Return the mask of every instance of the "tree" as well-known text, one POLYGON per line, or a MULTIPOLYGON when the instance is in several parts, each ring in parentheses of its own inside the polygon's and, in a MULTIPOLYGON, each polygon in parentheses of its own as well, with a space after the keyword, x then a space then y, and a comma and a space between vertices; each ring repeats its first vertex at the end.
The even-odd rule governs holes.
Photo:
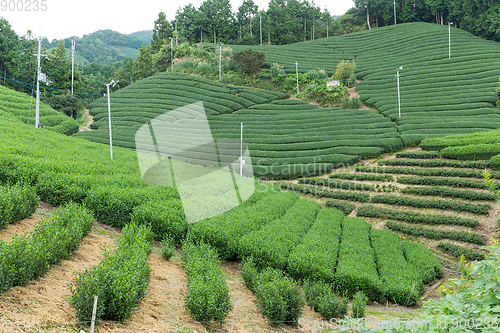
POLYGON ((169 37, 174 38, 171 24, 167 21, 165 12, 161 11, 158 15, 157 19, 154 23, 153 35, 151 44, 152 50, 156 51, 160 50, 163 44, 165 44, 169 37))
POLYGON ((204 13, 210 25, 210 31, 214 36, 214 43, 218 40, 227 42, 237 36, 235 32, 234 22, 234 18, 232 13, 232 9, 229 0, 206 0, 199 6, 199 11, 204 13))
POLYGON ((0 70, 4 71, 3 80, 3 84, 6 85, 6 80, 7 72, 13 73, 16 69, 16 60, 19 53, 19 39, 16 33, 12 30, 11 26, 8 21, 0 17, 0 70))
POLYGON ((240 67, 243 73, 250 75, 255 75, 262 67, 266 62, 264 53, 259 51, 255 51, 250 49, 244 51, 238 52, 234 55, 234 60, 240 67))
POLYGON ((238 9, 236 16, 236 18, 240 28, 240 39, 242 36, 241 30, 243 26, 246 30, 246 24, 248 21, 248 30, 250 34, 250 37, 253 37, 252 24, 252 19, 257 15, 258 11, 258 7, 253 0, 244 0, 238 9))
POLYGON ((151 46, 143 46, 140 51, 139 55, 135 61, 132 69, 131 80, 133 83, 139 80, 150 76, 154 74, 154 71, 152 67, 152 56, 153 54, 151 46))

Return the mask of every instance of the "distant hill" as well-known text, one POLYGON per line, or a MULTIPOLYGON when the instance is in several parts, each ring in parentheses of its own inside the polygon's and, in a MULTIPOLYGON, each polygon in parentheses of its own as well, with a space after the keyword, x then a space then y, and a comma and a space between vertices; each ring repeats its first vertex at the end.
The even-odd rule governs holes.
MULTIPOLYGON (((64 39, 65 46, 69 53, 71 46, 71 41, 75 39, 76 45, 76 55, 75 59, 77 63, 84 65, 91 62, 104 63, 122 61, 131 58, 135 60, 139 53, 139 50, 143 44, 149 44, 152 35, 152 31, 142 31, 133 33, 129 35, 110 30, 100 30, 84 36, 82 38, 76 37, 71 37, 64 39)), ((55 39, 50 42, 46 39, 43 39, 43 44, 49 51, 57 46, 59 40, 55 39)))

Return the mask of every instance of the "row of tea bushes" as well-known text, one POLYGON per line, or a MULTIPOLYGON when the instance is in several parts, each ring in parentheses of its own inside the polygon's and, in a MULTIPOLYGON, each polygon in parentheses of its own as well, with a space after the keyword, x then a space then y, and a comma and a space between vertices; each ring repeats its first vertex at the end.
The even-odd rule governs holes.
POLYGON ((34 188, 30 186, 13 185, 13 186, 5 185, 0 187, 0 229, 6 227, 7 224, 27 218, 36 211, 39 203, 39 198, 34 188))

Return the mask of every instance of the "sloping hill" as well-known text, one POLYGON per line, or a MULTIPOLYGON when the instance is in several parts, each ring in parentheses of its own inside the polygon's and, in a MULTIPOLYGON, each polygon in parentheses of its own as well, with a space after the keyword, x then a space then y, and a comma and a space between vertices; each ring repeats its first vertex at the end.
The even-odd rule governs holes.
MULTIPOLYGON (((13 115, 25 124, 31 124, 34 128, 36 104, 35 98, 30 102, 31 96, 2 86, 0 86, 0 110, 13 115), (30 109, 30 104, 31 102, 31 112, 30 109)), ((44 127, 57 132, 69 135, 77 132, 79 127, 78 123, 73 119, 50 108, 41 99, 40 106, 40 123, 42 123, 44 127)))
MULTIPOLYGON (((323 108, 298 100, 289 100, 285 94, 248 88, 236 88, 191 75, 178 73, 160 73, 119 90, 111 95, 113 143, 122 147, 135 148, 135 134, 140 127, 155 117, 177 108, 201 101, 206 111, 212 134, 215 139, 240 139, 240 122, 244 125, 244 141, 249 147, 252 158, 253 170, 258 176, 270 178, 291 178, 328 172, 334 166, 350 165, 362 158, 375 157, 383 153, 401 149, 402 145, 393 122, 372 110, 343 110, 335 108, 323 108)), ((77 136, 101 143, 109 143, 109 138, 107 100, 101 98, 90 112, 96 122, 91 126, 97 130, 78 133, 77 136)), ((175 144, 169 141, 167 145, 175 144)))
MULTIPOLYGON (((500 111, 492 106, 498 98, 495 90, 500 74, 500 44, 482 39, 464 31, 455 28, 451 28, 451 58, 448 57, 448 28, 439 25, 420 23, 410 23, 391 26, 335 37, 282 46, 252 46, 253 49, 265 52, 268 64, 278 63, 295 72, 294 62, 298 61, 301 72, 318 68, 324 69, 329 74, 333 73, 339 60, 355 60, 357 78, 363 80, 356 88, 365 104, 376 107, 382 114, 396 121, 398 125, 398 131, 405 144, 412 144, 420 141, 424 138, 488 130, 500 127, 500 111), (397 66, 404 66, 400 72, 401 98, 401 119, 398 115, 397 85, 395 76, 397 66)), ((249 47, 232 46, 235 52, 249 47)))

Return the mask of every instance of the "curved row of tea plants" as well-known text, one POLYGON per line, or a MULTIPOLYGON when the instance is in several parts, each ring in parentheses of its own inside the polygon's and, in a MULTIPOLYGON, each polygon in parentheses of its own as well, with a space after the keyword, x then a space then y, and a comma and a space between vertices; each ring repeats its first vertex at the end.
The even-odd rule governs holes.
POLYGON ((10 223, 25 219, 35 212, 37 207, 38 207, 39 201, 38 195, 33 187, 16 185, 12 186, 7 185, 5 186, 0 186, 0 229, 5 228, 10 223))

